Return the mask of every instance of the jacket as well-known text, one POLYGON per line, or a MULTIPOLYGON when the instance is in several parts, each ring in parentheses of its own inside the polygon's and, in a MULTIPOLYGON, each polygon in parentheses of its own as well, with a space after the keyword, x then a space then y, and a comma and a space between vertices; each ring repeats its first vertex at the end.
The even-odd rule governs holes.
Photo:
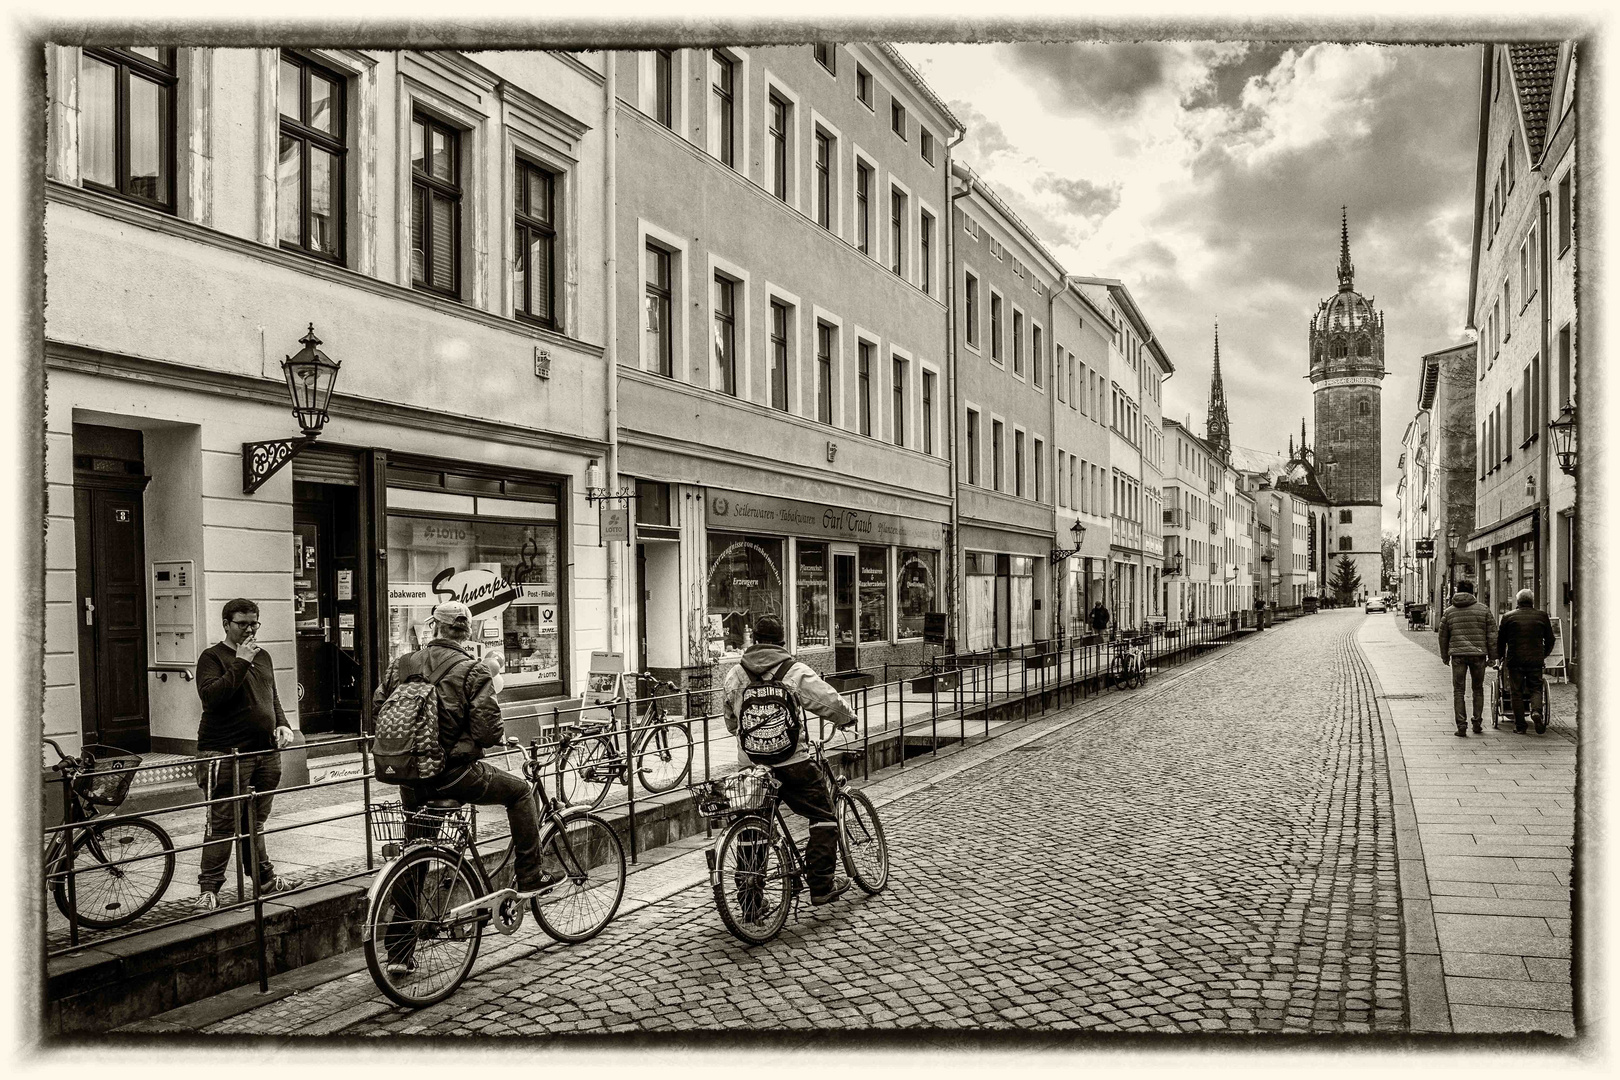
POLYGON ((437 637, 419 650, 395 659, 374 696, 374 703, 378 708, 399 684, 415 673, 427 678, 447 664, 454 664, 436 686, 439 702, 439 742, 445 753, 444 768, 433 783, 450 783, 483 755, 483 749, 498 744, 504 735, 500 704, 496 701, 490 670, 473 657, 469 649, 461 643, 437 637))
POLYGON ((1496 654, 1494 618, 1472 593, 1458 592, 1453 597, 1450 605, 1442 616, 1438 630, 1438 645, 1442 662, 1448 664, 1453 657, 1485 657, 1494 661, 1496 654))
MULTIPOLYGON (((738 727, 738 714, 744 690, 750 682, 749 673, 761 677, 786 661, 791 661, 779 681, 794 692, 807 714, 813 714, 839 728, 851 726, 856 722, 856 716, 839 693, 806 664, 792 659, 791 654, 777 645, 755 644, 744 653, 740 664, 728 671, 723 681, 723 699, 724 719, 729 732, 736 734, 738 727)), ((779 768, 810 759, 807 743, 810 732, 807 722, 799 747, 789 759, 773 767, 779 768)), ((745 765, 754 763, 738 746, 738 762, 745 765)))
POLYGON ((1108 610, 1101 605, 1097 605, 1090 611, 1090 623, 1094 630, 1100 632, 1109 626, 1110 616, 1108 610))
POLYGON ((237 655, 233 647, 221 641, 200 654, 197 665, 197 690, 203 706, 197 741, 198 751, 265 750, 274 746, 274 728, 290 726, 280 704, 276 689, 273 662, 268 652, 260 648, 251 664, 237 655))
POLYGON ((1519 607, 1502 618, 1498 626, 1496 646, 1498 655, 1506 664, 1529 667, 1540 667, 1554 646, 1555 639, 1550 619, 1546 613, 1532 607, 1519 607))

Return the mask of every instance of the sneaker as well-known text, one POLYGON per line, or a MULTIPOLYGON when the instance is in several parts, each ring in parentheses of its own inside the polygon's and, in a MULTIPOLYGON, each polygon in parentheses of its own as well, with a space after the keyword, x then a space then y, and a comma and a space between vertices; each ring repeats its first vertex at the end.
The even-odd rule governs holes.
POLYGON ((1472 724, 1472 729, 1475 734, 1483 734, 1482 719, 1475 718, 1472 724))
POLYGON ((202 890, 194 902, 194 911, 201 912, 217 910, 219 906, 219 897, 217 891, 209 890, 202 890))
POLYGON ((388 962, 385 966, 386 973, 391 976, 398 977, 406 976, 414 972, 416 968, 413 960, 396 960, 388 962))
POLYGON ((289 876, 275 875, 270 880, 260 883, 260 896, 287 891, 297 888, 302 883, 297 879, 289 876))
POLYGON ((1535 732, 1539 734, 1545 733, 1547 726, 1547 722, 1544 716, 1533 716, 1535 732))
POLYGON ((528 886, 518 884, 515 890, 526 898, 535 894, 541 893, 563 881, 566 875, 560 872, 540 877, 536 883, 528 886))
POLYGON ((851 882, 847 877, 837 877, 830 891, 825 894, 818 896, 813 895, 811 900, 812 906, 822 906, 834 902, 849 889, 851 882))
POLYGON ((1516 720, 1514 724, 1514 729, 1516 733, 1525 733, 1527 729, 1526 723, 1522 720, 1516 720))

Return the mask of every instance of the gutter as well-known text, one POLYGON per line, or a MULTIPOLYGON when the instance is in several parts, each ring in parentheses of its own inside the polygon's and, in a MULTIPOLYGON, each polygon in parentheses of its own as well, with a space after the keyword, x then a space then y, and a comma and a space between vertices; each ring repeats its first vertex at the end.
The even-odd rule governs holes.
MULTIPOLYGON (((948 582, 947 609, 950 641, 953 651, 959 651, 962 645, 958 637, 963 554, 960 531, 959 453, 957 439, 958 397, 958 345, 955 261, 955 209, 957 201, 971 193, 970 185, 949 195, 945 217, 947 274, 946 279, 947 335, 946 392, 949 420, 947 429, 950 495, 950 549, 951 567, 948 582)), ((958 128, 957 132, 945 145, 943 159, 948 187, 954 174, 952 151, 965 137, 965 129, 958 128)))
MULTIPOLYGON (((616 186, 616 122, 617 118, 616 53, 608 49, 604 54, 604 240, 606 257, 604 263, 604 362, 606 366, 606 420, 608 445, 605 482, 610 491, 617 492, 620 486, 618 466, 619 450, 618 381, 615 291, 617 273, 616 186)), ((608 651, 624 652, 617 644, 621 629, 620 590, 622 575, 619 544, 606 543, 606 642, 608 651)))

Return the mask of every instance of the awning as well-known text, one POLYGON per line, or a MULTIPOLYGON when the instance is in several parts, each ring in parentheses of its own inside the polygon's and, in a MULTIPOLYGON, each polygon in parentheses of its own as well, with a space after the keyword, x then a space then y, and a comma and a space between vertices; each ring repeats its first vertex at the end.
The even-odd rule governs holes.
POLYGON ((1515 517, 1501 524, 1494 525, 1470 535, 1464 549, 1469 552, 1485 551, 1509 541, 1535 532, 1537 519, 1537 507, 1532 506, 1515 517))

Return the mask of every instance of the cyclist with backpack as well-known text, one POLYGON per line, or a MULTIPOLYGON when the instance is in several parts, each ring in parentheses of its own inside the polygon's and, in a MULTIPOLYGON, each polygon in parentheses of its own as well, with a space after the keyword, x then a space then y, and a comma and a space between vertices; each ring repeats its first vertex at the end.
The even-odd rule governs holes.
POLYGON ((785 634, 780 618, 766 613, 754 623, 754 644, 744 652, 740 665, 728 672, 723 682, 724 717, 728 730, 737 736, 740 762, 769 766, 779 784, 781 801, 811 823, 806 859, 812 905, 820 906, 834 901, 850 887, 848 879, 837 874, 837 827, 830 793, 807 747, 806 710, 842 730, 855 725, 856 716, 836 690, 784 648, 785 634))
POLYGON ((402 806, 410 812, 431 799, 456 799, 466 803, 505 806, 513 839, 517 890, 521 893, 535 892, 550 884, 542 870, 538 811, 526 780, 482 761, 484 749, 498 744, 503 736, 502 716, 492 680, 492 666, 475 658, 467 642, 471 635, 471 610, 462 602, 448 601, 435 606, 430 619, 436 634, 424 647, 394 660, 376 694, 374 757, 377 780, 400 785, 402 806))

